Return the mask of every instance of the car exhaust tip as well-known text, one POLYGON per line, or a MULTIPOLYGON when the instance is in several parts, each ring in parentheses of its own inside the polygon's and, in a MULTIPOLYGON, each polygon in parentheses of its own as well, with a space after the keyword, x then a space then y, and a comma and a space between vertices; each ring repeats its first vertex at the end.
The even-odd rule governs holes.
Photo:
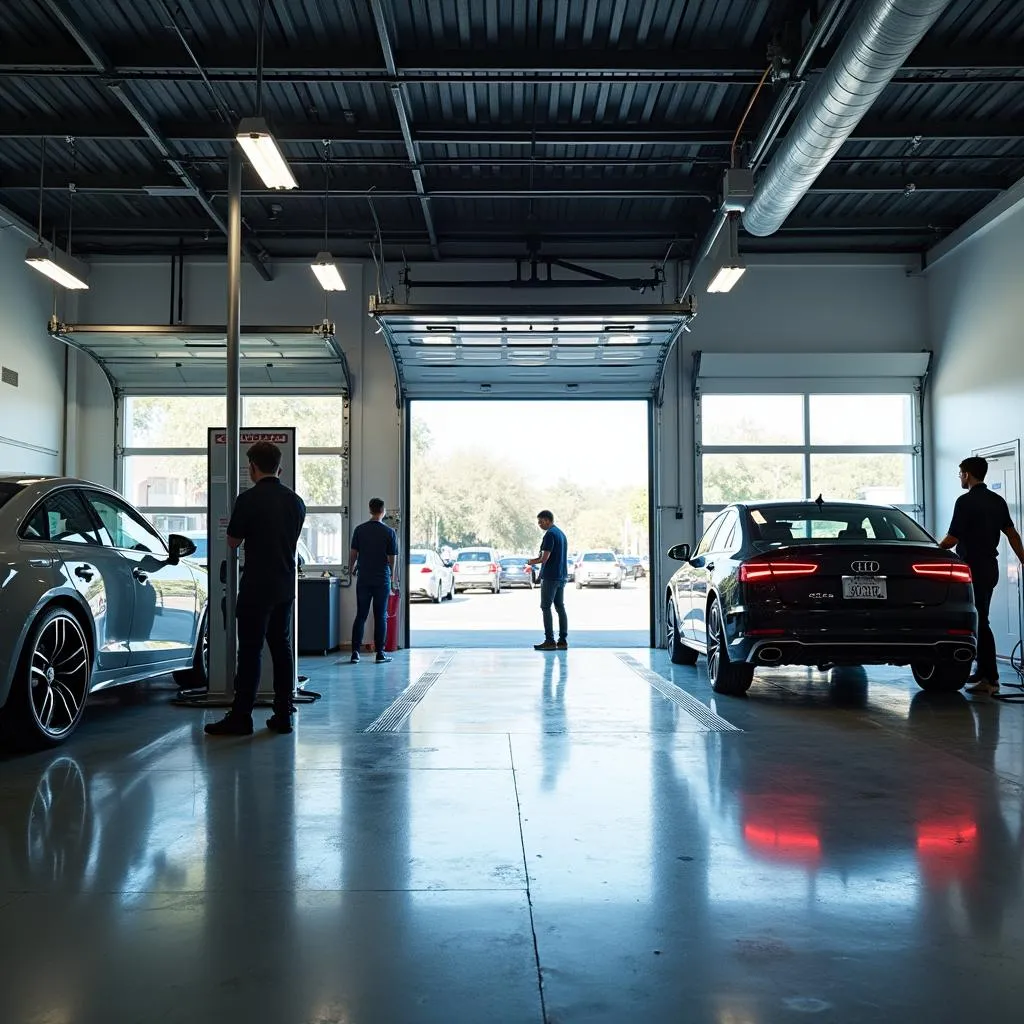
POLYGON ((764 647, 758 652, 758 657, 761 662, 772 664, 779 662, 782 657, 782 651, 776 647, 764 647))
POLYGON ((954 656, 954 660, 961 663, 971 661, 974 659, 975 653, 973 649, 969 648, 960 648, 955 651, 954 656))

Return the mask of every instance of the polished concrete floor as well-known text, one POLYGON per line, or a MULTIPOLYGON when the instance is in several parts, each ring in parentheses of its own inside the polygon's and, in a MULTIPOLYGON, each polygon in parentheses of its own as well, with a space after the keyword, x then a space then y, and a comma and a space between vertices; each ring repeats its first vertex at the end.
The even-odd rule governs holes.
POLYGON ((715 698, 702 668, 672 667, 663 651, 574 649, 560 654, 467 649, 401 651, 390 665, 304 658, 302 669, 323 699, 301 708, 295 735, 208 740, 201 725, 217 714, 172 706, 162 685, 96 699, 75 738, 60 750, 0 759, 0 1020, 8 1024, 435 1022, 714 1022, 1019 1021, 1024 1019, 1024 706, 964 697, 931 701, 893 669, 838 676, 786 671, 758 678, 746 700, 715 698))

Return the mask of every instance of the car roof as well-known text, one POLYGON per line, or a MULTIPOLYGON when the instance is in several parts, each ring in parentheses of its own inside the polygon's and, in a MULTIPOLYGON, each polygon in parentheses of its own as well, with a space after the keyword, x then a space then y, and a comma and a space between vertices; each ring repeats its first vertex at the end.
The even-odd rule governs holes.
MULTIPOLYGON (((792 500, 771 500, 760 502, 751 501, 730 503, 730 507, 746 509, 751 508, 796 507, 818 508, 818 503, 812 500, 802 499, 792 500)), ((895 505, 888 503, 884 504, 853 500, 844 500, 840 501, 824 501, 821 506, 821 511, 834 508, 872 509, 887 510, 898 509, 895 505)))

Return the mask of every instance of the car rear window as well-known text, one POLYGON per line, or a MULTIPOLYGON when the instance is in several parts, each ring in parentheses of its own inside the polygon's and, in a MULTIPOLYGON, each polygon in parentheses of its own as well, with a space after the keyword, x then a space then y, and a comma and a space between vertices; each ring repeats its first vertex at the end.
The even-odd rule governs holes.
POLYGON ((500 564, 504 567, 511 567, 526 565, 526 558, 507 558, 501 560, 500 564))
POLYGON ((748 528, 755 544, 763 548, 778 544, 833 542, 839 544, 874 540, 916 543, 931 543, 932 539, 914 520, 898 509, 879 507, 825 504, 819 508, 815 503, 763 507, 748 508, 748 528))
POLYGON ((471 562, 490 562, 491 558, 488 552, 478 551, 469 551, 467 552, 460 552, 458 556, 458 561, 471 562))
POLYGON ((412 553, 409 557, 409 563, 415 565, 424 564, 426 561, 426 555, 421 553, 412 553))
POLYGON ((0 483, 0 507, 2 507, 13 497, 24 489, 21 485, 6 483, 0 483))
POLYGON ((583 555, 582 561, 589 562, 615 562, 615 556, 610 552, 590 552, 583 555))

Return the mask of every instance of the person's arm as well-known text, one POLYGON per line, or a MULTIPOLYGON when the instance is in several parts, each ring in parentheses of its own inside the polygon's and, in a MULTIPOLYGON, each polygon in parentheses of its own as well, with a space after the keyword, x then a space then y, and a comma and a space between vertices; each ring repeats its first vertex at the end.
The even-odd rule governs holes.
POLYGON ((395 574, 396 570, 396 555, 392 554, 387 554, 387 561, 390 573, 391 583, 391 588, 393 592, 397 592, 399 588, 399 584, 395 574))
POLYGON ((939 543, 940 548, 948 550, 954 548, 959 542, 959 540, 963 533, 963 497, 957 499, 954 505, 954 510, 950 525, 946 535, 939 543))
POLYGON ((349 576, 354 575, 359 555, 359 550, 358 527, 353 532, 350 544, 349 563, 349 576))
POLYGON ((235 502, 226 531, 226 541, 229 548, 233 550, 238 548, 243 544, 247 530, 245 504, 240 495, 235 502))
POLYGON ((387 561, 389 569, 391 581, 391 588, 393 592, 397 592, 399 588, 399 584, 396 575, 396 566, 398 550, 397 534, 392 528, 389 535, 388 542, 387 561))
POLYGON ((959 543, 959 539, 951 534, 947 534, 939 543, 940 548, 945 549, 950 549, 954 547, 959 543))
POLYGON ((542 565, 550 558, 553 545, 553 541, 549 534, 545 533, 542 539, 540 552, 538 557, 533 559, 529 560, 529 564, 534 565, 542 565))
POLYGON ((232 536, 228 533, 226 540, 229 548, 236 549, 244 543, 243 539, 232 536))
POLYGON ((1012 523, 1008 526, 1004 526, 1002 531, 1006 537, 1010 546, 1020 561, 1024 564, 1024 544, 1019 533, 1012 523))

